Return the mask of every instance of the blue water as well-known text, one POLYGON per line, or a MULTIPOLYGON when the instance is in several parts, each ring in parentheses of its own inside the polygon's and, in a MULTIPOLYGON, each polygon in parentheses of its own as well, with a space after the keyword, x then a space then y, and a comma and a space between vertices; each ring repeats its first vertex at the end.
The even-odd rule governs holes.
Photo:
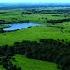
POLYGON ((2 29, 5 31, 13 31, 14 30, 26 28, 34 26, 39 26, 41 24, 31 23, 15 23, 13 24, 9 24, 8 23, 9 27, 2 29))

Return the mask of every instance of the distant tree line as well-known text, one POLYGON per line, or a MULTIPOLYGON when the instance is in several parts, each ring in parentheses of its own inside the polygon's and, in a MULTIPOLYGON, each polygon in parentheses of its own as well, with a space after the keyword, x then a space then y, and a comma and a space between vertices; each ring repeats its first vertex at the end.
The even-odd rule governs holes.
POLYGON ((22 14, 63 14, 68 13, 69 14, 70 13, 70 9, 55 9, 57 10, 53 9, 49 9, 51 10, 45 9, 47 10, 43 10, 39 9, 41 10, 37 9, 31 9, 29 10, 23 11, 22 14))
POLYGON ((53 24, 66 22, 70 22, 70 18, 67 18, 63 19, 59 19, 51 20, 53 19, 47 20, 47 23, 49 23, 53 24))

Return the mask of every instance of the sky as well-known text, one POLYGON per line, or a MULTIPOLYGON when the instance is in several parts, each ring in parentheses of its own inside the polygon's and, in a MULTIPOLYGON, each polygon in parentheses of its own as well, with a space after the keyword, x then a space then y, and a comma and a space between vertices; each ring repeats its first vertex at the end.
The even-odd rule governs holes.
POLYGON ((0 0, 0 3, 70 3, 70 0, 0 0))

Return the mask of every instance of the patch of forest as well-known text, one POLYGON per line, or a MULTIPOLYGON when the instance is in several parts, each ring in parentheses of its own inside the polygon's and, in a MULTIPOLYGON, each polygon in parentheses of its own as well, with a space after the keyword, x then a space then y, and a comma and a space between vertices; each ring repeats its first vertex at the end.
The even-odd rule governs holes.
POLYGON ((0 46, 0 64, 4 66, 3 67, 7 70, 21 70, 21 69, 19 66, 17 69, 17 66, 12 64, 12 61, 11 63, 10 59, 14 59, 15 58, 11 58, 16 54, 20 54, 26 56, 28 58, 30 58, 40 60, 53 62, 57 64, 58 64, 58 68, 64 70, 70 70, 70 42, 65 42, 62 38, 62 40, 57 39, 59 40, 47 39, 40 39, 38 42, 36 41, 23 40, 22 42, 15 42, 13 46, 3 45, 5 46, 0 46))

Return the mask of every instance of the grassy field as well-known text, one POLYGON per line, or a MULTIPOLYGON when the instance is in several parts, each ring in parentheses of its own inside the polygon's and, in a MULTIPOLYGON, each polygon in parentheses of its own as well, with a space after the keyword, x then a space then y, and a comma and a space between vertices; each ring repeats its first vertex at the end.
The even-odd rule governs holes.
POLYGON ((43 61, 32 59, 27 58, 24 56, 20 55, 16 55, 14 56, 15 60, 16 61, 12 61, 12 63, 17 65, 17 67, 21 67, 22 70, 58 70, 60 69, 57 69, 57 65, 54 63, 49 62, 45 61, 43 61))
POLYGON ((57 19, 55 20, 60 19, 68 18, 68 16, 64 17, 64 14, 23 14, 21 13, 25 10, 8 10, 7 12, 3 11, 1 11, 6 13, 0 14, 0 20, 5 20, 6 23, 18 22, 22 22, 27 21, 32 22, 43 23, 41 24, 45 23, 46 25, 47 20, 53 19, 51 20, 57 19), (57 16, 56 17, 56 15, 57 15, 57 16))
POLYGON ((36 39, 36 41, 40 39, 61 39, 59 40, 63 39, 67 41, 70 41, 70 33, 69 33, 67 28, 64 29, 62 33, 61 30, 62 29, 55 27, 47 27, 44 26, 40 27, 34 27, 20 30, 12 32, 8 32, 6 33, 0 34, 0 45, 4 45, 8 44, 9 45, 13 45, 14 42, 19 42, 25 40, 31 40, 35 41, 36 39))
POLYGON ((52 27, 43 26, 39 26, 25 29, 19 30, 13 32, 9 32, 1 34, 0 35, 0 45, 5 45, 6 44, 11 45, 15 42, 18 42, 19 40, 19 42, 23 40, 36 40, 36 41, 40 39, 46 39, 44 38, 49 39, 61 39, 59 40, 63 39, 67 41, 70 41, 70 29, 69 31, 70 27, 70 22, 67 23, 66 21, 66 23, 53 25, 52 27), (63 29, 60 28, 63 27, 63 29))
MULTIPOLYGON (((35 22, 40 23, 46 25, 44 26, 39 26, 23 29, 10 32, 0 33, 0 46, 7 45, 12 45, 16 42, 20 42, 24 40, 37 41, 39 41, 41 39, 51 39, 56 40, 58 39, 62 40, 62 39, 67 42, 70 42, 70 22, 65 22, 52 25, 53 24, 49 24, 48 25, 47 20, 51 20, 49 19, 54 20, 68 18, 69 16, 64 17, 64 14, 57 14, 57 17, 56 14, 22 14, 23 11, 13 10, 12 11, 8 11, 2 14, 0 12, 0 20, 5 20, 6 23, 10 23, 21 22, 29 21, 30 22, 35 22)), ((16 67, 21 67, 22 70, 58 70, 57 67, 58 66, 54 63, 49 62, 45 61, 36 60, 27 58, 24 56, 20 55, 16 55, 14 56, 15 60, 16 61, 12 61, 13 63, 14 64, 18 66, 16 67)), ((3 70, 3 68, 4 67, 0 66, 0 70, 3 70)), ((1 25, 0 28, 2 28, 5 26, 1 25)))

